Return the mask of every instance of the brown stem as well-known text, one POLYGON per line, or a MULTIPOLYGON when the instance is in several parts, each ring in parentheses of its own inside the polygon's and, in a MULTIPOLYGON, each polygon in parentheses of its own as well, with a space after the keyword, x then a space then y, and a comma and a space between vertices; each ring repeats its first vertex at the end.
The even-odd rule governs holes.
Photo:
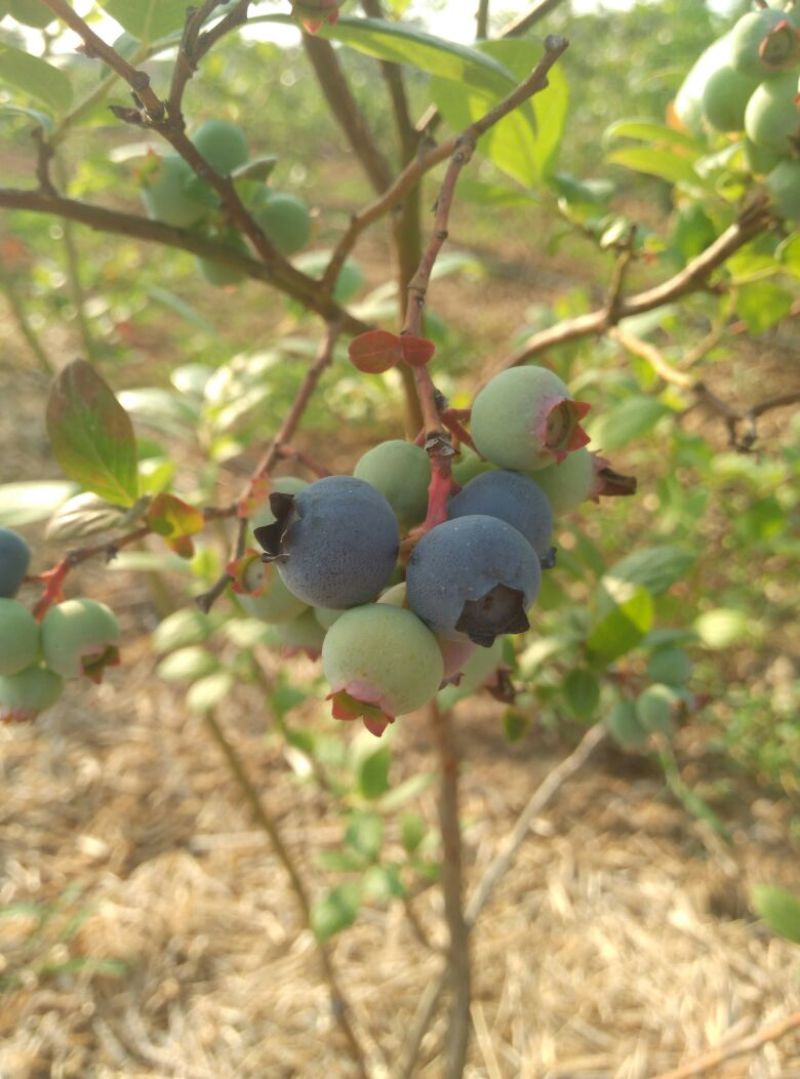
MULTIPOLYGON (((499 881, 512 865, 517 852, 528 834, 532 821, 548 804, 567 780, 580 769, 605 736, 605 728, 599 724, 590 729, 572 753, 547 775, 544 781, 536 788, 505 841, 500 846, 500 852, 489 866, 466 905, 465 921, 468 929, 473 927, 499 881)), ((439 1000, 447 983, 449 972, 446 963, 437 980, 429 982, 421 999, 406 1043, 401 1054, 402 1063, 398 1073, 399 1079, 408 1079, 416 1073, 416 1064, 423 1039, 435 1014, 439 1000)))
POLYGON ((83 40, 87 55, 101 59, 127 82, 145 109, 149 118, 155 121, 163 119, 165 112, 164 104, 150 87, 150 79, 146 72, 136 69, 111 46, 102 40, 65 0, 42 0, 45 4, 83 40))
POLYGON ((668 280, 654 287, 640 292, 626 299, 619 299, 611 321, 606 306, 593 312, 557 324, 533 335, 518 349, 500 362, 495 371, 519 365, 549 349, 586 336, 601 335, 621 320, 662 306, 691 293, 707 287, 709 276, 737 251, 770 226, 772 220, 763 203, 759 201, 749 208, 704 251, 668 280))
POLYGON ((796 1011, 790 1015, 770 1024, 758 1031, 730 1045, 712 1050, 695 1059, 669 1072, 659 1074, 655 1079, 689 1079, 710 1071, 726 1061, 749 1052, 755 1052, 768 1043, 777 1041, 789 1033, 800 1028, 800 1011, 796 1011))
POLYGON ((559 6, 564 0, 543 0, 527 13, 512 20, 503 27, 499 36, 505 38, 520 36, 528 29, 544 18, 559 6))
POLYGON ((458 759, 453 733, 452 714, 440 711, 434 701, 430 707, 431 724, 438 751, 441 776, 439 816, 443 850, 442 867, 442 884, 449 943, 446 968, 452 996, 447 1031, 445 1079, 460 1079, 463 1073, 468 1045, 470 1024, 471 978, 469 946, 469 927, 465 919, 462 900, 463 896, 462 840, 459 816, 458 759))
POLYGON ((489 7, 489 0, 478 0, 478 6, 476 14, 476 40, 486 39, 488 35, 489 7))
POLYGON ((187 18, 183 36, 174 67, 168 99, 168 111, 170 116, 175 117, 181 113, 183 96, 186 85, 196 71, 199 61, 222 36, 246 22, 250 0, 241 0, 211 29, 201 34, 202 27, 208 17, 223 0, 205 0, 202 6, 190 12, 187 18))
POLYGON ((756 420, 762 415, 770 411, 800 403, 800 390, 764 399, 748 409, 740 410, 718 396, 701 380, 673 366, 654 345, 641 339, 618 326, 610 333, 627 351, 644 359, 663 380, 691 392, 698 402, 717 414, 724 420, 727 429, 731 446, 742 451, 749 451, 757 440, 758 434, 756 420), (740 424, 748 424, 744 436, 739 435, 740 424))
MULTIPOLYGON (((293 858, 284 842, 276 823, 266 810, 257 790, 249 776, 239 755, 223 730, 213 711, 207 711, 204 715, 204 721, 210 734, 220 749, 231 773, 245 799, 256 823, 267 834, 275 853, 287 873, 306 930, 313 933, 311 914, 311 903, 306 887, 293 858)), ((350 1021, 349 1015, 350 1009, 339 983, 327 943, 317 940, 317 948, 323 975, 329 987, 332 1014, 347 1043, 349 1052, 356 1064, 359 1075, 366 1079, 368 1075, 364 1052, 350 1021)))
POLYGON ((305 275, 283 260, 279 263, 268 265, 193 232, 136 215, 116 211, 60 196, 29 190, 0 188, 0 205, 8 208, 49 214, 77 221, 99 231, 123 235, 187 251, 199 256, 220 261, 240 269, 250 277, 264 281, 290 296, 327 321, 341 319, 343 329, 354 334, 364 332, 370 326, 347 312, 322 290, 319 282, 305 275))
POLYGON ((347 84, 336 54, 330 42, 305 32, 301 40, 329 106, 375 190, 381 192, 388 188, 392 181, 392 171, 374 139, 365 119, 347 84))

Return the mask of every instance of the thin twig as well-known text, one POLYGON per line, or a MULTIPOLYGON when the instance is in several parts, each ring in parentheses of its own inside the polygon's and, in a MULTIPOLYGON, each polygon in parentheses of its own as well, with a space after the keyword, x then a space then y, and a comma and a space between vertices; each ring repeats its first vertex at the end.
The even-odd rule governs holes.
POLYGON ((320 288, 319 282, 297 270, 285 260, 271 265, 235 251, 192 230, 175 227, 137 215, 116 211, 67 198, 31 190, 0 188, 0 206, 48 214, 77 221, 99 231, 127 236, 190 252, 201 257, 223 262, 243 271, 247 276, 264 281, 290 296, 327 321, 342 320, 343 330, 354 334, 363 332, 369 328, 368 324, 350 314, 320 288))
POLYGON ((489 10, 489 0, 478 0, 478 5, 476 13, 476 40, 480 41, 488 37, 489 10))
POLYGON ((721 1047, 710 1051, 676 1069, 659 1075, 654 1079, 689 1079, 712 1070, 725 1061, 758 1050, 768 1043, 774 1043, 792 1031, 800 1028, 800 1011, 797 1011, 726 1047, 721 1047))
MULTIPOLYGON (((276 855, 286 871, 300 911, 304 927, 313 934, 310 899, 304 882, 289 850, 285 844, 276 823, 267 811, 254 784, 250 778, 239 755, 226 735, 213 711, 204 712, 204 721, 210 734, 221 750, 230 771, 245 799, 255 821, 267 835, 276 855)), ((363 1049, 350 1021, 350 1009, 339 983, 328 945, 315 937, 322 973, 329 987, 332 1014, 347 1043, 351 1055, 357 1066, 359 1075, 366 1079, 368 1073, 363 1049)))
POLYGON ((621 327, 617 327, 609 333, 628 351, 644 359, 664 381, 688 391, 693 395, 698 403, 704 405, 721 417, 725 423, 731 446, 741 451, 749 451, 758 439, 757 419, 767 412, 800 403, 800 390, 767 398, 744 410, 738 409, 714 393, 703 381, 672 365, 655 345, 640 338, 621 327), (740 435, 739 430, 741 424, 748 425, 744 435, 740 435))
POLYGON ((442 867, 442 884, 449 941, 446 969, 452 998, 447 1028, 445 1079, 460 1079, 465 1065, 470 1027, 471 978, 469 945, 469 927, 464 917, 463 899, 462 841, 459 814, 459 767, 451 712, 440 711, 434 700, 430 707, 431 724, 438 751, 441 781, 439 801, 439 816, 443 850, 442 867))
POLYGON ((559 6, 564 0, 543 0, 527 13, 512 20, 503 27, 500 33, 500 38, 508 38, 520 36, 531 27, 544 18, 559 6))
POLYGON ((487 903, 496 886, 511 866, 519 849, 529 833, 532 822, 566 781, 581 769, 598 746, 603 742, 607 735, 604 724, 598 723, 589 729, 572 753, 551 770, 531 796, 502 845, 500 851, 489 865, 467 903, 466 914, 468 925, 472 927, 487 903))
MULTIPOLYGON (((282 447, 290 441, 294 434, 323 372, 332 362, 335 345, 341 330, 341 323, 329 323, 316 358, 308 370, 280 427, 255 467, 237 502, 238 520, 237 531, 231 554, 231 561, 241 558, 245 550, 250 502, 263 482, 281 458, 282 447)), ((194 598, 195 602, 202 611, 208 612, 227 587, 232 578, 227 568, 210 589, 194 598)))
POLYGON ((569 44, 565 38, 551 37, 545 41, 546 54, 529 77, 509 95, 458 136, 454 136, 438 146, 425 150, 408 163, 383 194, 357 214, 352 217, 349 226, 332 253, 325 275, 335 281, 343 263, 363 231, 401 202, 412 189, 417 186, 421 177, 437 165, 451 157, 463 144, 465 139, 474 141, 529 97, 547 87, 547 73, 569 44))
MULTIPOLYGON (((772 219, 763 202, 759 201, 749 208, 708 247, 676 274, 659 285, 619 300, 615 311, 616 322, 649 311, 707 287, 710 275, 721 266, 737 251, 770 226, 772 219)), ((584 337, 601 335, 609 329, 609 311, 605 306, 590 313, 566 320, 533 335, 518 349, 502 360, 494 370, 499 371, 522 364, 546 350, 584 337)))

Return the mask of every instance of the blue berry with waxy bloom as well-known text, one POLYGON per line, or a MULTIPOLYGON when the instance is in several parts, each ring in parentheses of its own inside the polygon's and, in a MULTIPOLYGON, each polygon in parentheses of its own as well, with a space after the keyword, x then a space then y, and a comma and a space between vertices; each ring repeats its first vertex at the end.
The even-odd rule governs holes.
POLYGON ((13 530, 5 528, 0 528, 0 597, 13 598, 19 590, 30 565, 31 553, 29 546, 22 536, 13 530))
POLYGON ((499 634, 524 632, 530 627, 526 613, 538 596, 541 574, 539 559, 530 544, 518 530, 498 518, 482 515, 472 515, 446 521, 425 534, 416 546, 408 562, 406 576, 408 606, 435 632, 463 634, 477 644, 488 648, 499 634))
POLYGON ((523 534, 539 557, 543 567, 549 568, 554 562, 554 553, 551 543, 553 527, 553 514, 548 498, 534 480, 517 472, 506 470, 493 470, 478 475, 468 482, 459 493, 452 497, 448 504, 448 518, 453 519, 470 515, 485 515, 503 520, 523 534))
POLYGON ((372 601, 388 582, 394 569, 399 549, 399 528, 397 520, 386 498, 366 482, 349 476, 331 476, 316 481, 295 495, 276 492, 270 495, 270 505, 276 519, 274 523, 256 528, 253 534, 265 552, 264 561, 276 561, 281 578, 292 593, 313 607, 348 608, 372 601))

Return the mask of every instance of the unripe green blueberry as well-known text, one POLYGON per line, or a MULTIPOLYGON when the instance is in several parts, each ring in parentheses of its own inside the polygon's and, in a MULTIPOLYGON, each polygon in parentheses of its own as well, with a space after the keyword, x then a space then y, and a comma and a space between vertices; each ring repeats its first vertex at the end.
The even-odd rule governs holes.
POLYGON ((294 194, 266 191, 259 203, 253 210, 253 217, 275 248, 284 256, 289 256, 301 250, 309 241, 311 229, 309 212, 305 203, 294 194))
MULTIPOLYGON (((476 650, 476 646, 466 636, 459 634, 454 636, 438 633, 434 633, 442 655, 444 668, 442 681, 445 685, 453 683, 460 684, 460 677, 466 663, 476 650)), ((407 608, 407 588, 405 582, 400 582, 385 590, 378 599, 378 603, 391 605, 396 607, 407 608)))
MULTIPOLYGON (((196 263, 201 274, 206 282, 216 287, 223 287, 241 282, 247 276, 245 272, 237 267, 220 260, 198 257, 196 263)), ((248 251, 247 246, 239 233, 231 232, 222 238, 225 246, 240 254, 247 255, 248 251)))
POLYGON ((781 72, 790 70, 798 65, 800 54, 796 37, 784 11, 767 7, 757 11, 749 12, 741 17, 730 32, 731 64, 740 73, 762 80, 773 77, 781 72))
POLYGON ((56 703, 63 691, 64 680, 57 673, 39 666, 32 666, 12 675, 0 676, 0 722, 23 722, 32 720, 39 714, 56 703))
POLYGON ((209 210, 208 200, 199 195, 197 188, 197 178, 188 164, 177 155, 168 154, 156 158, 144 175, 144 186, 141 195, 144 206, 151 217, 166 224, 178 227, 190 227, 199 221, 209 210))
POLYGON ((729 35, 725 35, 711 44, 699 57, 687 74, 678 91, 672 106, 675 116, 686 129, 694 134, 702 134, 702 97, 707 82, 714 72, 730 62, 730 46, 729 35))
POLYGON ((55 13, 40 0, 10 0, 8 5, 10 16, 24 25, 39 29, 43 29, 51 24, 56 17, 55 13))
POLYGON ((748 169, 756 176, 765 176, 778 166, 786 158, 774 150, 762 146, 758 146, 746 137, 744 143, 744 154, 748 169))
POLYGON ((353 469, 354 476, 365 481, 384 494, 402 525, 409 526, 421 522, 426 516, 431 471, 428 455, 423 448, 410 442, 397 439, 380 443, 364 453, 353 469))
POLYGON ((766 185, 771 195, 775 208, 780 216, 791 221, 800 221, 800 160, 785 160, 769 173, 766 179, 766 185))
POLYGON ((41 631, 43 655, 48 667, 65 678, 78 678, 84 673, 94 680, 100 680, 104 667, 118 662, 117 643, 121 634, 115 614, 105 604, 84 597, 65 601, 49 609, 42 620, 41 631))
POLYGON ((705 120, 715 129, 722 132, 735 132, 743 129, 745 109, 752 94, 759 84, 759 80, 755 77, 743 74, 729 65, 720 68, 711 75, 704 88, 702 99, 702 109, 705 120))
POLYGON ((415 710, 433 698, 442 680, 444 667, 441 651, 433 634, 411 611, 388 604, 371 604, 349 610, 328 630, 322 649, 322 667, 330 686, 334 717, 341 719, 363 718, 368 729, 378 736, 395 717, 415 710))
POLYGON ((753 93, 748 102, 745 112, 745 131, 755 145, 775 151, 786 158, 800 148, 800 111, 796 102, 797 90, 797 77, 793 74, 784 74, 761 84, 753 93))
POLYGON ((473 404, 471 419, 471 433, 478 451, 486 458, 500 467, 513 470, 537 470, 565 457, 569 453, 586 444, 589 440, 579 423, 589 408, 587 404, 573 400, 565 384, 549 369, 536 366, 509 368, 494 376, 477 395, 473 404))
POLYGON ((5 528, 0 528, 0 597, 13 598, 19 590, 29 567, 31 556, 30 548, 22 536, 13 530, 5 528))
POLYGON ((313 660, 319 657, 327 633, 316 619, 313 609, 309 608, 296 617, 286 622, 277 623, 273 627, 275 637, 283 654, 289 656, 304 654, 313 660))
POLYGON ((236 125, 225 120, 213 119, 202 124, 192 137, 193 144, 214 170, 222 175, 228 175, 248 160, 249 152, 246 138, 242 130, 236 125))
POLYGON ((593 455, 583 447, 569 455, 562 462, 553 464, 534 473, 535 480, 546 494, 555 514, 565 513, 574 509, 591 496, 595 473, 593 455))
POLYGON ((467 447, 462 447, 459 456, 453 458, 452 471, 452 476, 456 483, 463 487, 476 476, 485 472, 490 471, 496 467, 492 462, 484 460, 467 447))
POLYGON ((257 553, 243 560, 236 590, 239 601, 247 613, 268 623, 288 622, 307 610, 308 605, 291 593, 282 580, 274 564, 265 564, 257 553))
POLYGON ((40 633, 39 626, 33 615, 24 605, 13 599, 0 598, 0 675, 12 675, 34 664, 38 659, 40 648, 40 633))

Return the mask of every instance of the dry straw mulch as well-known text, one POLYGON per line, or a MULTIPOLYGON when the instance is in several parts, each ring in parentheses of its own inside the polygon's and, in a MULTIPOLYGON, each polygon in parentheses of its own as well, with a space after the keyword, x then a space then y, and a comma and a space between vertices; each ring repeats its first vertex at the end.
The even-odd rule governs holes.
MULTIPOLYGON (((313 941, 302 931, 284 873, 245 808, 201 722, 185 716, 178 694, 153 679, 151 662, 143 657, 99 690, 72 689, 65 703, 32 727, 0 731, 0 977, 0 1075, 5 1079, 44 1077, 347 1077, 354 1073, 331 1020, 313 941)), ((788 807, 744 790, 731 822, 734 843, 725 847, 669 800, 651 767, 605 748, 570 782, 536 821, 517 859, 479 920, 474 949, 474 1033, 467 1075, 532 1079, 648 1079, 729 1038, 736 1039, 800 1008, 800 949, 770 936, 746 909, 747 887, 764 879, 800 889, 800 869, 787 841, 788 807)), ((423 990, 437 975, 441 958, 421 944, 399 905, 364 910, 356 926, 338 937, 334 954, 377 1076, 393 1074, 423 990)), ((514 748, 503 743, 494 706, 470 706, 458 716, 465 761, 463 807, 469 880, 474 885, 537 783, 566 751, 539 731, 514 748)), ((222 714, 298 862, 316 890, 324 883, 313 853, 338 843, 342 827, 326 798, 288 769, 278 741, 265 738, 257 698, 222 714)), ((800 1077, 800 1033, 796 1032, 710 1071, 713 1076, 800 1077)), ((422 718, 412 716, 396 730, 396 780, 434 766, 422 718)), ((439 891, 430 888, 414 902, 433 944, 442 943, 439 891)), ((438 1019, 425 1040, 417 1075, 440 1076, 443 1021, 438 1019)), ((435 819, 434 789, 421 798, 425 813, 435 819)))

